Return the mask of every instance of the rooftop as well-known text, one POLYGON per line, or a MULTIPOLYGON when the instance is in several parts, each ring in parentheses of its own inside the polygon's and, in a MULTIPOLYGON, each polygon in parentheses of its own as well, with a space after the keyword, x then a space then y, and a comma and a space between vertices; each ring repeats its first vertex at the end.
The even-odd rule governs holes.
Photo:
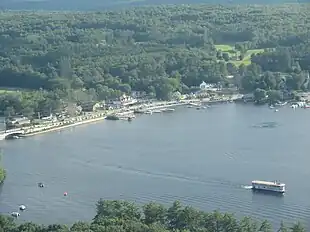
POLYGON ((285 186, 285 184, 283 183, 278 182, 274 181, 265 181, 255 180, 251 182, 253 183, 251 184, 259 184, 273 186, 285 186))

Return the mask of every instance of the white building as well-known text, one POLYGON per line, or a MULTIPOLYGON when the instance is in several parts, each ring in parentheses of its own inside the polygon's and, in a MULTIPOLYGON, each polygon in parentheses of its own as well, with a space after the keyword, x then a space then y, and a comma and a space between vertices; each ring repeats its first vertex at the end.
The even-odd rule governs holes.
POLYGON ((200 87, 199 85, 200 89, 206 89, 208 85, 203 81, 200 85, 200 87))
POLYGON ((126 106, 134 104, 138 102, 137 99, 134 98, 130 96, 128 96, 124 94, 125 95, 123 95, 118 99, 114 101, 113 102, 114 105, 119 106, 126 106))
POLYGON ((131 97, 132 96, 134 98, 142 98, 146 96, 147 95, 146 92, 142 91, 132 91, 131 97))
POLYGON ((207 90, 208 89, 209 90, 215 88, 215 85, 213 84, 207 84, 207 83, 203 81, 200 85, 199 88, 202 90, 207 90))
POLYGON ((177 91, 173 93, 172 96, 173 99, 178 100, 182 99, 182 94, 178 91, 177 91))
POLYGON ((51 114, 48 116, 40 118, 42 121, 49 122, 56 122, 57 121, 57 117, 52 114, 51 114))
POLYGON ((226 77, 227 79, 231 79, 235 77, 232 75, 227 75, 226 77))

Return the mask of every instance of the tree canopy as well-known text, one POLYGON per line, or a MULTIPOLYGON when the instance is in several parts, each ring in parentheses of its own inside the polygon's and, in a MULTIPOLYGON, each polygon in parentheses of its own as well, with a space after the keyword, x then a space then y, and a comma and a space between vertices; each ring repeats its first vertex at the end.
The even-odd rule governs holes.
POLYGON ((2 112, 11 110, 20 113, 21 107, 34 111, 42 110, 33 100, 43 94, 45 100, 53 105, 48 107, 56 109, 59 104, 55 99, 69 101, 102 100, 115 98, 125 93, 129 94, 133 91, 143 91, 160 99, 169 99, 174 91, 189 93, 203 81, 210 83, 220 83, 224 86, 235 85, 242 91, 253 92, 258 88, 267 91, 275 90, 284 93, 294 90, 309 90, 310 44, 309 4, 283 4, 266 6, 262 5, 166 5, 134 8, 125 10, 86 12, 2 11, 0 17, 0 87, 22 91, 27 90, 35 93, 16 93, 16 91, 5 92, 0 100, 0 108, 2 112), (18 98, 17 104, 10 104, 13 109, 7 109, 8 102, 18 98), (29 100, 23 101, 24 97, 29 100))
MULTIPOLYGON (((113 200, 100 200, 97 204, 97 213, 92 222, 76 222, 70 227, 65 225, 55 224, 46 226, 34 224, 29 222, 21 224, 15 224, 12 218, 0 215, 0 231, 7 232, 98 232, 167 232, 171 231, 176 232, 188 232, 192 231, 207 232, 270 232, 274 231, 270 223, 266 220, 260 223, 257 222, 248 217, 243 218, 239 221, 233 214, 223 213, 216 211, 209 213, 201 211, 189 206, 183 206, 180 202, 176 201, 168 208, 161 204, 153 202, 148 203, 141 207, 130 202, 113 200)), ((286 227, 282 222, 280 228, 276 231, 283 232, 304 232, 306 231, 300 223, 295 224, 290 227, 286 227)))
POLYGON ((6 176, 6 173, 4 168, 0 166, 0 186, 2 184, 6 176))
POLYGON ((6 172, 4 168, 2 166, 2 161, 1 163, 2 159, 1 161, 2 157, 2 153, 0 153, 0 185, 1 185, 6 177, 6 172))
MULTIPOLYGON (((87 2, 83 0, 66 0, 68 1, 56 0, 35 1, 23 0, 15 1, 13 0, 2 0, 0 3, 0 7, 5 9, 32 10, 36 9, 45 10, 99 10, 110 8, 109 9, 132 7, 133 6, 157 5, 164 4, 199 4, 203 3, 212 4, 265 4, 297 3, 293 0, 250 0, 252 1, 246 0, 186 0, 107 0, 103 1, 97 0, 88 0, 87 2)), ((298 3, 307 2, 307 0, 299 0, 298 3)))

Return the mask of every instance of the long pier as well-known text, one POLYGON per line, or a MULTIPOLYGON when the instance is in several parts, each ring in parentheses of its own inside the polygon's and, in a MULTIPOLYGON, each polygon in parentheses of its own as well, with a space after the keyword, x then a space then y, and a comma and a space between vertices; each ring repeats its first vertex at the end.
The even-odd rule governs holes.
POLYGON ((19 129, 12 129, 0 131, 0 140, 4 140, 5 139, 9 136, 18 135, 16 136, 21 135, 25 134, 25 133, 24 129, 17 128, 19 129))

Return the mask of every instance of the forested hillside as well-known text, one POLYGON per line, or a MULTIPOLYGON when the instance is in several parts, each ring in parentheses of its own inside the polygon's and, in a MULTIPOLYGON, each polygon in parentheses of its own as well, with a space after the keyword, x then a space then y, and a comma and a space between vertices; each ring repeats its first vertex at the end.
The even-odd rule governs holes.
MULTIPOLYGON (((15 224, 12 218, 5 217, 0 215, 0 231, 7 232, 98 232, 179 232, 271 232, 275 231, 267 220, 260 223, 258 223, 248 217, 238 220, 231 214, 226 213, 222 214, 216 211, 211 213, 201 211, 189 206, 182 206, 179 202, 175 202, 168 208, 163 205, 152 202, 145 205, 142 208, 132 203, 124 201, 114 201, 100 200, 97 204, 97 213, 92 222, 76 222, 71 228, 65 225, 55 224, 47 226, 43 226, 32 223, 15 224)), ((274 228, 279 232, 304 232, 306 231, 299 222, 287 228, 282 222, 280 228, 274 228)))
POLYGON ((43 10, 101 10, 109 8, 124 8, 132 6, 154 5, 165 4, 199 4, 203 3, 212 4, 272 4, 295 3, 306 3, 308 0, 103 0, 87 0, 89 1, 81 0, 65 0, 67 1, 59 0, 0 0, 0 8, 6 9, 25 10, 25 9, 30 10, 38 9, 43 10))
POLYGON ((45 108, 56 110, 60 105, 60 100, 69 101, 101 100, 114 98, 124 93, 129 93, 133 90, 144 91, 160 99, 169 99, 174 91, 187 93, 204 81, 211 83, 220 83, 224 86, 235 85, 243 91, 251 92, 258 88, 264 91, 273 91, 271 95, 281 99, 283 93, 293 90, 309 90, 308 71, 310 67, 310 27, 309 4, 282 5, 264 6, 253 5, 235 6, 207 5, 143 7, 119 11, 99 12, 61 12, 5 11, 0 13, 0 86, 11 89, 0 96, 0 111, 10 111, 11 115, 26 109, 28 113, 46 110, 45 108), (32 91, 16 91, 16 89, 32 91))

